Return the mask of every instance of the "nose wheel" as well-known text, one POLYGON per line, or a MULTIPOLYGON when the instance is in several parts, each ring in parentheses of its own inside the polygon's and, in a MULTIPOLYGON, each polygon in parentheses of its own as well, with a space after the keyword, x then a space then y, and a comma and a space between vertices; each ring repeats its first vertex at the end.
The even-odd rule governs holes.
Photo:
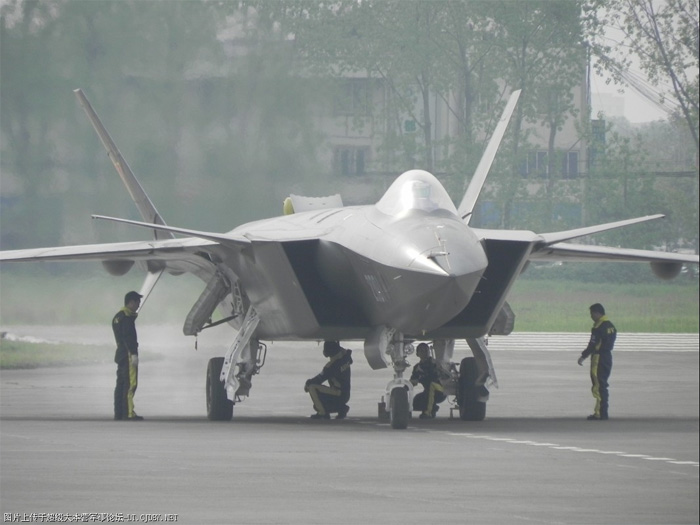
POLYGON ((390 364, 393 369, 394 377, 387 386, 384 394, 378 405, 378 416, 380 420, 389 421, 393 429, 406 429, 411 416, 411 404, 413 397, 413 386, 410 381, 403 378, 403 374, 408 367, 407 356, 414 351, 410 342, 405 341, 401 333, 386 327, 378 327, 365 342, 365 354, 371 367, 375 369, 384 368, 390 364))
POLYGON ((392 389, 390 396, 390 407, 389 414, 391 426, 394 429, 406 429, 411 415, 409 403, 409 392, 407 387, 399 387, 392 389))

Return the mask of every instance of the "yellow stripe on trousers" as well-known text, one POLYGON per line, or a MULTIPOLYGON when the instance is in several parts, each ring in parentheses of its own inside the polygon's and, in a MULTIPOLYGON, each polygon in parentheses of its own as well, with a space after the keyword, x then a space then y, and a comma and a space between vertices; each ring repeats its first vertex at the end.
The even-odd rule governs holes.
POLYGON ((313 384, 308 386, 309 393, 313 401, 314 407, 318 414, 322 415, 326 415, 325 407, 323 405, 318 394, 319 392, 322 393, 335 396, 340 396, 340 390, 324 385, 313 384))
POLYGON ((135 366, 129 363, 129 387, 127 393, 127 406, 128 412, 127 417, 131 418, 135 416, 134 407, 134 395, 137 388, 138 378, 138 366, 135 366))
POLYGON ((598 369, 600 357, 599 353, 591 356, 591 364, 590 375, 592 383, 591 391, 596 401, 594 410, 594 414, 596 417, 600 417, 601 401, 600 389, 600 385, 598 377, 598 369))
POLYGON ((434 406, 435 400, 435 392, 438 391, 443 392, 444 390, 441 384, 432 382, 428 391, 428 396, 426 409, 423 413, 427 415, 432 415, 432 411, 434 406))

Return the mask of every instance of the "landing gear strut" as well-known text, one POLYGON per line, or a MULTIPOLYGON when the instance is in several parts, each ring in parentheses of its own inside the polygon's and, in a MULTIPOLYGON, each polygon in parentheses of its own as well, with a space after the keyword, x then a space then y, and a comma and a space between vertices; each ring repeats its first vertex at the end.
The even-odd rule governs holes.
POLYGON ((265 361, 266 351, 266 346, 253 336, 260 319, 252 306, 248 311, 236 338, 225 357, 212 358, 209 362, 207 370, 206 385, 207 415, 210 420, 230 420, 233 412, 233 405, 248 395, 252 384, 252 376, 258 373, 265 361))
POLYGON ((365 342, 365 356, 373 369, 384 368, 388 366, 387 356, 394 370, 394 378, 388 384, 378 408, 379 418, 384 420, 388 419, 393 429, 406 429, 411 415, 411 404, 413 396, 413 387, 409 380, 404 379, 403 374, 409 365, 406 358, 413 349, 412 345, 404 341, 401 333, 385 328, 378 328, 365 342))

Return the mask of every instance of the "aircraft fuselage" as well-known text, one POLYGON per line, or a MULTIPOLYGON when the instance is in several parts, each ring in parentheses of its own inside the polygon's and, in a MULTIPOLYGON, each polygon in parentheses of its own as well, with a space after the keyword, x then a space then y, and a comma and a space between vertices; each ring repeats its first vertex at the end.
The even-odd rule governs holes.
MULTIPOLYGON (((464 309, 469 302, 487 266, 487 259, 477 235, 450 209, 425 203, 394 207, 380 204, 376 206, 348 207, 309 212, 248 224, 245 235, 253 241, 250 250, 242 252, 236 263, 243 287, 263 320, 258 330, 261 338, 364 338, 375 326, 386 326, 408 334, 423 334, 442 326, 464 309), (300 231, 315 231, 319 236, 312 240, 287 241, 278 245, 269 242, 276 232, 283 232, 288 240, 291 222, 300 231), (255 241, 257 235, 266 242, 258 245, 255 241)), ((434 193, 444 190, 432 175, 417 171, 404 181, 404 185, 419 182, 430 186, 434 193)))
POLYGON ((482 247, 471 230, 456 217, 442 211, 430 213, 415 211, 402 218, 388 217, 371 206, 346 217, 344 226, 334 230, 321 240, 317 259, 321 279, 340 297, 349 301, 362 311, 371 326, 386 325, 405 333, 423 333, 436 328, 450 320, 466 306, 486 267, 487 261, 482 247))

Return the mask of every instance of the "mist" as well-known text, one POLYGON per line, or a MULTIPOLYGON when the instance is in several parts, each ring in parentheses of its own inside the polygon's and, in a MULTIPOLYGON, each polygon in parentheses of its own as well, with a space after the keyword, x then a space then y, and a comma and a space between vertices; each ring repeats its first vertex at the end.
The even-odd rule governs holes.
MULTIPOLYGON (((81 87, 163 218, 170 225, 225 233, 245 222, 281 214, 283 199, 292 193, 316 197, 340 192, 346 205, 376 202, 397 174, 414 167, 432 170, 457 201, 488 137, 501 100, 503 79, 515 78, 507 59, 509 48, 482 47, 495 20, 504 35, 563 27, 568 30, 534 43, 531 57, 543 58, 552 77, 525 77, 531 98, 523 100, 523 121, 537 122, 543 112, 541 95, 556 90, 569 94, 586 65, 579 52, 580 20, 568 2, 533 3, 533 9, 511 12, 503 2, 450 2, 456 11, 443 11, 448 3, 378 3, 369 10, 350 10, 341 17, 319 5, 290 2, 236 3, 65 0, 54 2, 3 2, 0 57, 0 249, 8 249, 149 239, 147 230, 90 219, 93 213, 141 220, 72 91, 81 87), (437 140, 429 134, 431 114, 422 107, 416 78, 423 78, 433 100, 455 101, 446 106, 454 119, 454 133, 437 140), (456 65, 442 46, 455 45, 453 34, 474 61, 456 65), (435 27, 413 27, 418 15, 432 14, 435 27), (303 4, 310 17, 298 17, 293 7, 303 4), (375 31, 388 17, 393 31, 375 31), (440 39, 435 47, 426 44, 425 35, 440 39)), ((518 171, 529 151, 508 136, 493 170, 488 213, 477 207, 474 223, 490 220, 508 227, 556 230, 609 219, 608 210, 627 216, 673 210, 665 223, 613 241, 641 248, 697 238, 697 221, 688 220, 697 205, 697 191, 660 192, 657 185, 620 182, 618 175, 628 156, 602 174, 610 179, 590 206, 578 180, 558 180, 553 194, 525 195, 528 182, 518 171), (567 213, 543 213, 564 202, 567 213), (560 200, 553 205, 543 205, 543 199, 560 200)), ((110 317, 127 290, 139 288, 142 276, 135 270, 121 279, 107 275, 98 264, 79 264, 3 265, 0 321, 66 322, 78 317, 100 322, 110 317), (48 284, 53 276, 66 277, 61 285, 48 284), (46 302, 39 307, 31 302, 40 296, 46 302)), ((202 286, 195 278, 167 276, 182 289, 173 297, 159 284, 148 304, 154 315, 173 318, 187 312, 202 286)), ((562 117, 573 119, 581 109, 561 105, 562 117)), ((634 155, 635 167, 653 165, 647 157, 634 155)))

